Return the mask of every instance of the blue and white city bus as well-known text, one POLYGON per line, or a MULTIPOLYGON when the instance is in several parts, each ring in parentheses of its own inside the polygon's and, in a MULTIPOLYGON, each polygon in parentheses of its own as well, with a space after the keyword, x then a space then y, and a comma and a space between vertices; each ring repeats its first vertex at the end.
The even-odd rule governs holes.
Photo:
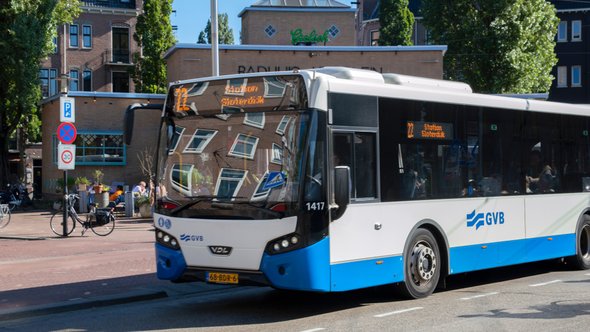
POLYGON ((163 112, 157 152, 156 180, 157 196, 155 209, 157 277, 175 282, 201 280, 209 283, 268 285, 278 289, 335 292, 396 283, 407 296, 417 298, 428 296, 447 275, 562 257, 580 269, 590 269, 590 108, 542 101, 476 94, 466 84, 330 66, 321 69, 225 76, 182 81, 171 84, 163 112))

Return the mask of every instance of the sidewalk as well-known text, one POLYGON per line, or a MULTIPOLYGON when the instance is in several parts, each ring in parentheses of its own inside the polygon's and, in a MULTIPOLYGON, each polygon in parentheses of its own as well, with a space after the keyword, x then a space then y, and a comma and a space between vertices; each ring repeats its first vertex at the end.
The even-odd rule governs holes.
POLYGON ((81 233, 82 228, 78 226, 70 236, 65 238, 57 236, 49 228, 50 211, 13 213, 10 225, 0 231, 0 321, 35 315, 79 309, 90 307, 165 297, 174 294, 188 294, 206 290, 207 284, 175 284, 157 279, 155 274, 154 233, 151 219, 129 218, 118 218, 115 230, 109 236, 100 237, 88 230, 82 238, 81 233))

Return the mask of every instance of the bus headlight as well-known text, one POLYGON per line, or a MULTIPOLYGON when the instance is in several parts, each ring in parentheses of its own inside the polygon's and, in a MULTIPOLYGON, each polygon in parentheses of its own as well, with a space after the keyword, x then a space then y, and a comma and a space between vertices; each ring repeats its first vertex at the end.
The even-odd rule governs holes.
POLYGON ((268 243, 266 247, 266 251, 269 255, 287 252, 301 247, 301 239, 300 235, 296 234, 290 234, 273 240, 268 243))
POLYGON ((175 238, 171 235, 161 230, 156 230, 156 242, 162 245, 171 249, 178 250, 180 249, 179 244, 176 238, 175 238))

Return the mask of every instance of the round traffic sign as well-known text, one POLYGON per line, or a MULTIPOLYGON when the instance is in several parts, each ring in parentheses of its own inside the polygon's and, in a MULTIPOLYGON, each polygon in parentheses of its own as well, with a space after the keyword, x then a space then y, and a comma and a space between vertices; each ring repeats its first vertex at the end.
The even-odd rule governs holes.
POLYGON ((66 164, 70 164, 72 162, 74 158, 73 159, 72 151, 68 150, 64 150, 61 155, 60 157, 62 162, 66 164))
POLYGON ((73 123, 65 122, 63 122, 58 126, 57 131, 57 136, 60 142, 64 144, 71 144, 75 141, 77 136, 77 132, 76 128, 73 123))

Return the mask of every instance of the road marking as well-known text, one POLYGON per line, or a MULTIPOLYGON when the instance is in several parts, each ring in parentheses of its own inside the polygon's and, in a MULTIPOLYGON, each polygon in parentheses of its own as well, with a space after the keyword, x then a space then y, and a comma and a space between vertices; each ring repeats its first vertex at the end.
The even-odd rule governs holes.
POLYGON ((325 330, 325 328, 315 328, 313 329, 312 329, 301 331, 302 332, 315 332, 325 330))
POLYGON ((590 276, 590 273, 588 273, 584 275, 589 276, 590 276))
POLYGON ((542 283, 541 283, 529 285, 531 287, 536 287, 543 286, 555 283, 558 283, 562 281, 560 280, 553 280, 548 282, 542 283))
POLYGON ((498 292, 492 292, 488 293, 476 295, 469 297, 464 297, 460 299, 462 300, 471 300, 473 299, 485 297, 498 294, 498 292))
POLYGON ((375 315, 372 317, 379 318, 380 318, 392 315, 399 314, 412 311, 419 310, 423 309, 423 307, 414 307, 412 308, 394 311, 392 312, 375 315))

